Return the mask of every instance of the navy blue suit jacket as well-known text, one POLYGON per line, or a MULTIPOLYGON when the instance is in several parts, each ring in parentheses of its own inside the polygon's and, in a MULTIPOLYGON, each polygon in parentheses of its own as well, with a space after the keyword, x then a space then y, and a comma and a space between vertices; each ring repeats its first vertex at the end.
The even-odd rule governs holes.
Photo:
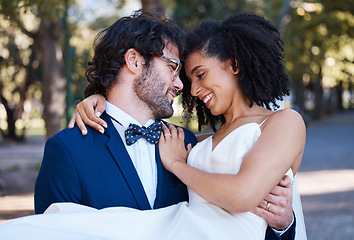
MULTIPOLYGON (((144 210, 151 209, 146 195, 138 175, 121 138, 107 114, 103 113, 102 118, 108 123, 104 135, 89 127, 87 136, 83 136, 77 126, 73 129, 65 129, 52 137, 46 142, 42 164, 35 185, 35 213, 42 213, 54 202, 74 202, 100 209, 108 207, 121 206, 144 210)), ((165 207, 179 202, 188 200, 187 187, 174 175, 164 169, 160 160, 158 148, 156 144, 156 159, 158 176, 157 191, 154 209, 165 207)), ((197 141, 194 134, 185 128, 185 144, 191 143, 194 147, 197 141)), ((272 230, 268 228, 266 240, 272 240, 279 239, 272 230)))
MULTIPOLYGON (((43 213, 50 204, 57 202, 71 202, 78 203, 99 209, 116 206, 124 206, 142 210, 151 209, 146 195, 134 166, 120 136, 112 123, 110 118, 104 113, 101 117, 107 122, 108 126, 103 135, 94 129, 88 127, 88 134, 84 137, 78 128, 71 129, 65 129, 52 137, 46 142, 42 164, 36 181, 35 190, 35 213, 43 213)), ((156 146, 156 159, 158 176, 157 193, 154 208, 160 208, 188 200, 186 186, 174 175, 163 168, 160 158, 157 145, 156 146)), ((190 143, 194 146, 197 141, 193 133, 185 129, 185 142, 190 143)))

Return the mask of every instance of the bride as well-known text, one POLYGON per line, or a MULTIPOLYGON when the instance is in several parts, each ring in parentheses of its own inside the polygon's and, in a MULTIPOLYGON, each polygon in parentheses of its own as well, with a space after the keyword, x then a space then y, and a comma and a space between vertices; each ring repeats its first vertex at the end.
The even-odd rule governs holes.
POLYGON ((200 127, 209 124, 215 130, 221 124, 215 133, 196 145, 193 149, 185 149, 183 129, 176 129, 172 124, 164 125, 159 144, 161 160, 165 168, 174 174, 188 186, 189 202, 184 202, 162 209, 143 211, 121 207, 116 207, 99 210, 72 203, 55 203, 48 208, 46 213, 61 212, 61 214, 49 214, 30 216, 14 220, 0 225, 0 239, 20 239, 20 235, 36 239, 264 239, 267 224, 265 220, 250 212, 261 203, 264 198, 277 184, 285 174, 293 178, 300 166, 305 144, 305 126, 300 114, 288 109, 272 112, 269 107, 290 91, 287 89, 288 77, 282 64, 282 44, 277 30, 266 19, 250 14, 237 14, 220 23, 215 21, 204 21, 192 32, 187 36, 187 52, 184 70, 180 73, 184 86, 182 96, 186 112, 191 113, 196 109, 200 127))

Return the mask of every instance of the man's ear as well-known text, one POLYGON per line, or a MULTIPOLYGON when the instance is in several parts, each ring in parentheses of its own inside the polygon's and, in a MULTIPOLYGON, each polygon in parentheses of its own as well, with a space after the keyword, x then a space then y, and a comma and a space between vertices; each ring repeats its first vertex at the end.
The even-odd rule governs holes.
POLYGON ((238 60, 234 59, 236 64, 236 70, 233 69, 233 61, 232 63, 231 59, 229 59, 230 66, 232 71, 233 71, 234 75, 237 75, 239 72, 238 63, 237 65, 237 61, 238 60))
POLYGON ((125 54, 125 60, 128 70, 134 74, 141 74, 143 66, 142 62, 144 60, 141 54, 136 50, 132 48, 130 49, 128 49, 125 54))

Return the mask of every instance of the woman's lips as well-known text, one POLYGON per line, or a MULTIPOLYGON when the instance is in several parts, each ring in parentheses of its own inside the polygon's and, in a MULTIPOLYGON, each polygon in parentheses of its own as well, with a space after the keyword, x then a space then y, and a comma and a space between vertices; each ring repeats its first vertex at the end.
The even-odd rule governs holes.
POLYGON ((211 100, 213 96, 213 93, 210 93, 206 95, 201 99, 205 104, 207 108, 210 104, 211 100))

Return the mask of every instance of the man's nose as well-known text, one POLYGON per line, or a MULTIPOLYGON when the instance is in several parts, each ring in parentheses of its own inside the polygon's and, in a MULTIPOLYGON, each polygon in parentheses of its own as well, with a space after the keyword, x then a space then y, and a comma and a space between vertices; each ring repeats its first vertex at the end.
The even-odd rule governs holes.
POLYGON ((173 79, 173 85, 177 91, 182 90, 183 88, 183 84, 179 76, 179 74, 174 81, 173 79))

